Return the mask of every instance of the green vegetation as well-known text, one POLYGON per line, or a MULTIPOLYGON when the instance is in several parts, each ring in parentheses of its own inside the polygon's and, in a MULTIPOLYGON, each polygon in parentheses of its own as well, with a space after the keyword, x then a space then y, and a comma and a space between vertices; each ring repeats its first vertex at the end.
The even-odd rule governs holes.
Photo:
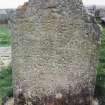
POLYGON ((9 30, 7 25, 0 25, 0 46, 6 46, 10 45, 11 39, 10 41, 11 38, 9 30))
POLYGON ((0 102, 2 102, 2 99, 5 97, 11 97, 12 95, 12 70, 10 66, 8 67, 3 68, 2 72, 1 70, 0 73, 0 102))
POLYGON ((105 74, 105 27, 103 27, 103 30, 101 36, 101 44, 99 52, 99 63, 98 72, 97 70, 98 74, 105 74))
MULTIPOLYGON (((5 97, 11 97, 13 92, 12 91, 12 68, 10 66, 3 68, 0 72, 0 105, 1 105, 1 104, 5 97)), ((11 42, 11 37, 8 26, 4 24, 2 26, 0 23, 0 47, 2 47, 9 46, 11 42)))
MULTIPOLYGON (((101 33, 101 45, 99 51, 99 63, 97 71, 96 87, 96 88, 95 92, 96 98, 97 96, 100 101, 100 105, 105 105, 105 26, 104 25, 100 25, 103 27, 103 31, 101 33)), ((99 20, 98 21, 99 23, 99 20)))

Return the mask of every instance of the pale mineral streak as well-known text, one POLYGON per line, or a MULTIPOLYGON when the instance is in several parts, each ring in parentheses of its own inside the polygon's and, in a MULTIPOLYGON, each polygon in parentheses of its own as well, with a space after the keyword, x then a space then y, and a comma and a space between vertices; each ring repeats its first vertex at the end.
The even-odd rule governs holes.
POLYGON ((12 57, 13 77, 14 91, 15 105, 91 105, 91 97, 93 97, 96 77, 97 53, 98 44, 99 40, 99 30, 96 24, 94 19, 89 18, 85 13, 81 0, 31 0, 22 7, 18 9, 16 15, 12 17, 10 26, 12 34, 12 57))
POLYGON ((0 47, 0 71, 5 67, 9 66, 11 62, 11 47, 0 47))

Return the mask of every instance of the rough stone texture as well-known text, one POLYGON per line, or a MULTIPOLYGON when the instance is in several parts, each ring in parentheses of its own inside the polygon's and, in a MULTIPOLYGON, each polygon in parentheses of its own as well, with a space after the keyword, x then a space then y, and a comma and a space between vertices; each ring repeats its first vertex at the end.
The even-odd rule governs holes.
POLYGON ((16 15, 11 19, 12 41, 12 53, 13 75, 14 93, 15 101, 15 105, 91 105, 91 99, 94 94, 94 90, 96 75, 97 53, 98 44, 99 40, 99 31, 94 19, 91 19, 87 16, 82 8, 82 4, 81 0, 30 0, 27 6, 23 6, 22 9, 18 8, 16 15))

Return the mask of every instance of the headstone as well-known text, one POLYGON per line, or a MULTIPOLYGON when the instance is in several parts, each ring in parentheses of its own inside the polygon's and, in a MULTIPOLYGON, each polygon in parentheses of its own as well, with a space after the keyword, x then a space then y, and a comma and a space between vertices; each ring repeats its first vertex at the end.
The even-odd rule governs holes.
POLYGON ((99 30, 94 20, 90 19, 85 13, 81 0, 30 0, 26 7, 26 5, 18 9, 16 14, 11 20, 12 42, 12 55, 13 77, 14 91, 15 105, 91 105, 91 98, 93 97, 96 77, 97 51, 99 39, 99 30))

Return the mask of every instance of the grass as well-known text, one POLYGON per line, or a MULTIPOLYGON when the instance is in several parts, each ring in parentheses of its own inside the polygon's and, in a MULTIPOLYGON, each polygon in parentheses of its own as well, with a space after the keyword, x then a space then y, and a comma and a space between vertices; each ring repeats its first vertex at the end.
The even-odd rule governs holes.
MULTIPOLYGON (((12 69, 9 65, 8 67, 2 68, 4 69, 0 71, 0 105, 1 105, 2 102, 5 97, 11 97, 13 92, 12 91, 12 69)), ((10 32, 8 26, 3 24, 2 26, 0 23, 0 47, 5 47, 10 46, 11 42, 11 37, 10 32)))
POLYGON ((100 101, 100 105, 105 105, 105 26, 101 25, 103 27, 103 31, 101 33, 101 37, 100 35, 101 40, 101 44, 99 50, 99 62, 97 70, 97 74, 96 85, 95 94, 98 98, 100 101))
POLYGON ((0 103, 1 103, 3 98, 6 97, 11 97, 12 95, 12 70, 10 66, 8 67, 3 68, 2 72, 1 70, 0 73, 0 101, 1 99, 0 103))
POLYGON ((105 74, 105 27, 103 27, 103 30, 101 34, 101 45, 99 51, 99 64, 97 72, 99 74, 105 74))
POLYGON ((7 25, 0 25, 0 46, 6 46, 10 45, 11 41, 11 37, 10 32, 7 25))

